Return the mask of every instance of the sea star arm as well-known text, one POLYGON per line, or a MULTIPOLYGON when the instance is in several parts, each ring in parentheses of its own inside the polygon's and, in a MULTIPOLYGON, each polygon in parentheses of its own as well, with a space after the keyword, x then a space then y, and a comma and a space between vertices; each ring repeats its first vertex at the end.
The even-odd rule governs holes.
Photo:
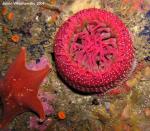
POLYGON ((45 119, 45 115, 43 107, 40 100, 35 96, 29 96, 31 97, 28 96, 25 100, 24 98, 23 104, 26 105, 26 108, 31 110, 36 113, 39 117, 41 121, 44 121, 45 119))
POLYGON ((4 104, 3 109, 3 113, 2 120, 0 122, 0 128, 2 128, 6 127, 9 123, 10 122, 18 115, 25 112, 25 109, 20 107, 21 106, 16 105, 16 103, 12 100, 8 102, 12 103, 11 104, 11 105, 6 103, 4 104))
POLYGON ((26 52, 25 48, 21 48, 21 52, 20 53, 17 57, 15 61, 13 63, 8 70, 8 71, 5 78, 6 81, 10 82, 14 81, 12 82, 19 81, 21 82, 22 80, 22 86, 24 83, 24 86, 27 90, 27 87, 30 87, 30 89, 35 89, 36 86, 38 90, 39 85, 42 83, 42 82, 45 77, 49 72, 50 70, 50 66, 48 65, 44 68, 40 70, 36 71, 30 70, 26 67, 26 52))
POLYGON ((15 78, 24 77, 29 77, 29 75, 31 79, 34 75, 34 77, 37 76, 35 77, 41 76, 45 76, 50 69, 49 65, 48 64, 45 68, 38 71, 34 71, 30 70, 26 67, 26 49, 22 47, 21 50, 20 54, 19 54, 13 63, 9 68, 6 75, 6 79, 7 78, 17 77, 15 78))
POLYGON ((31 87, 31 89, 35 89, 36 86, 38 90, 39 85, 42 83, 42 82, 45 77, 49 72, 50 71, 50 67, 48 66, 47 65, 44 69, 37 71, 30 71, 26 73, 29 73, 24 76, 21 77, 27 77, 25 78, 24 79, 28 87, 31 87), (26 79, 29 77, 30 77, 30 79, 26 79), (35 83, 32 82, 33 80, 34 82, 35 83))
POLYGON ((1 94, 1 93, 3 89, 3 80, 0 80, 0 96, 1 94))
POLYGON ((8 70, 6 74, 6 78, 8 78, 12 76, 16 76, 19 75, 20 71, 19 73, 19 70, 25 69, 26 59, 26 49, 23 47, 22 47, 20 52, 18 56, 17 56, 15 60, 11 65, 8 70))

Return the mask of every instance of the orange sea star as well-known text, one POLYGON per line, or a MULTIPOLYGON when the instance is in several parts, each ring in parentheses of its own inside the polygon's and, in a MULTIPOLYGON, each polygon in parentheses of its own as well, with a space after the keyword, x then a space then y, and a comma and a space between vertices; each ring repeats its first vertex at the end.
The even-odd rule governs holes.
POLYGON ((48 65, 46 65, 46 67, 40 70, 36 71, 34 71, 27 69, 26 64, 26 52, 25 48, 21 48, 21 52, 20 53, 12 64, 8 70, 8 71, 5 76, 1 81, 0 79, 0 94, 3 106, 3 114, 2 119, 0 123, 0 128, 2 128, 6 127, 8 123, 12 121, 13 118, 17 115, 27 111, 33 111, 39 115, 41 121, 45 119, 45 114, 41 103, 37 96, 39 87, 44 78, 48 73, 50 70, 50 66, 48 65))

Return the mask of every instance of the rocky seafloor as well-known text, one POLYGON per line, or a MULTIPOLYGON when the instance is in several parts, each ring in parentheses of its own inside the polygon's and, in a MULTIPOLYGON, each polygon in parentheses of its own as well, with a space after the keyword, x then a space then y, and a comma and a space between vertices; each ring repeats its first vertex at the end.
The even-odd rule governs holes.
POLYGON ((0 73, 0 77, 4 76, 10 64, 16 56, 22 46, 27 48, 28 61, 32 60, 37 63, 43 55, 46 55, 49 59, 52 65, 52 70, 46 79, 46 83, 41 85, 41 89, 49 95, 43 95, 43 98, 48 99, 49 107, 51 111, 47 116, 47 123, 38 123, 35 119, 34 121, 35 114, 30 111, 16 117, 10 124, 6 130, 19 131, 35 130, 56 131, 150 131, 150 53, 150 2, 147 0, 140 2, 140 0, 83 0, 82 2, 79 0, 43 0, 38 2, 35 0, 14 0, 13 2, 32 2, 36 5, 18 5, 16 4, 4 5, 5 2, 12 2, 11 0, 0 1, 0 2, 0 73), (144 65, 142 69, 138 69, 132 74, 128 80, 132 88, 127 94, 111 95, 106 94, 102 96, 92 95, 85 95, 79 94, 73 91, 61 80, 56 71, 53 48, 55 35, 58 29, 67 18, 76 12, 82 9, 90 8, 91 7, 100 8, 117 14, 123 21, 129 29, 132 37, 135 50, 135 54, 137 62, 137 65, 141 63, 144 65), (13 35, 17 35, 18 40, 12 38, 13 35), (1 10, 5 7, 6 10, 1 10))

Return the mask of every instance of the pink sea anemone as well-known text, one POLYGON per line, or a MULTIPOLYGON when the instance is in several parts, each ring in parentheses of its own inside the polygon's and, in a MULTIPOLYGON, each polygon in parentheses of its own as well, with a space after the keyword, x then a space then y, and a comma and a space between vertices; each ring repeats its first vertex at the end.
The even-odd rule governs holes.
POLYGON ((93 93, 103 93, 112 88, 116 86, 123 78, 127 77, 127 75, 130 71, 132 67, 132 64, 134 60, 134 50, 132 45, 132 41, 130 36, 128 30, 123 22, 115 15, 111 13, 104 10, 92 8, 93 9, 86 9, 79 12, 72 16, 66 21, 64 23, 60 28, 56 36, 54 51, 55 55, 56 63, 57 70, 61 77, 72 87, 77 90, 82 92, 93 93))

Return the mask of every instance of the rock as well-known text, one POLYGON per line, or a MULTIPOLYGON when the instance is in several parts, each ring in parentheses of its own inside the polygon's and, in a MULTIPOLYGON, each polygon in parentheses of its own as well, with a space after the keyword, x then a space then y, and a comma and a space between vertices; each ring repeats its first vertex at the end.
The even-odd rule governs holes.
POLYGON ((144 111, 144 113, 146 117, 150 117, 150 108, 145 108, 144 111))
POLYGON ((92 105, 99 105, 99 103, 98 99, 94 98, 92 101, 92 105))
POLYGON ((138 81, 136 78, 132 78, 134 79, 131 79, 126 82, 127 86, 132 87, 137 86, 135 85, 139 82, 138 81))
POLYGON ((144 71, 144 75, 145 77, 149 77, 150 79, 150 67, 149 66, 145 68, 144 71))
POLYGON ((122 120, 126 120, 130 118, 131 106, 130 104, 127 104, 123 110, 123 112, 121 114, 121 118, 122 120))

